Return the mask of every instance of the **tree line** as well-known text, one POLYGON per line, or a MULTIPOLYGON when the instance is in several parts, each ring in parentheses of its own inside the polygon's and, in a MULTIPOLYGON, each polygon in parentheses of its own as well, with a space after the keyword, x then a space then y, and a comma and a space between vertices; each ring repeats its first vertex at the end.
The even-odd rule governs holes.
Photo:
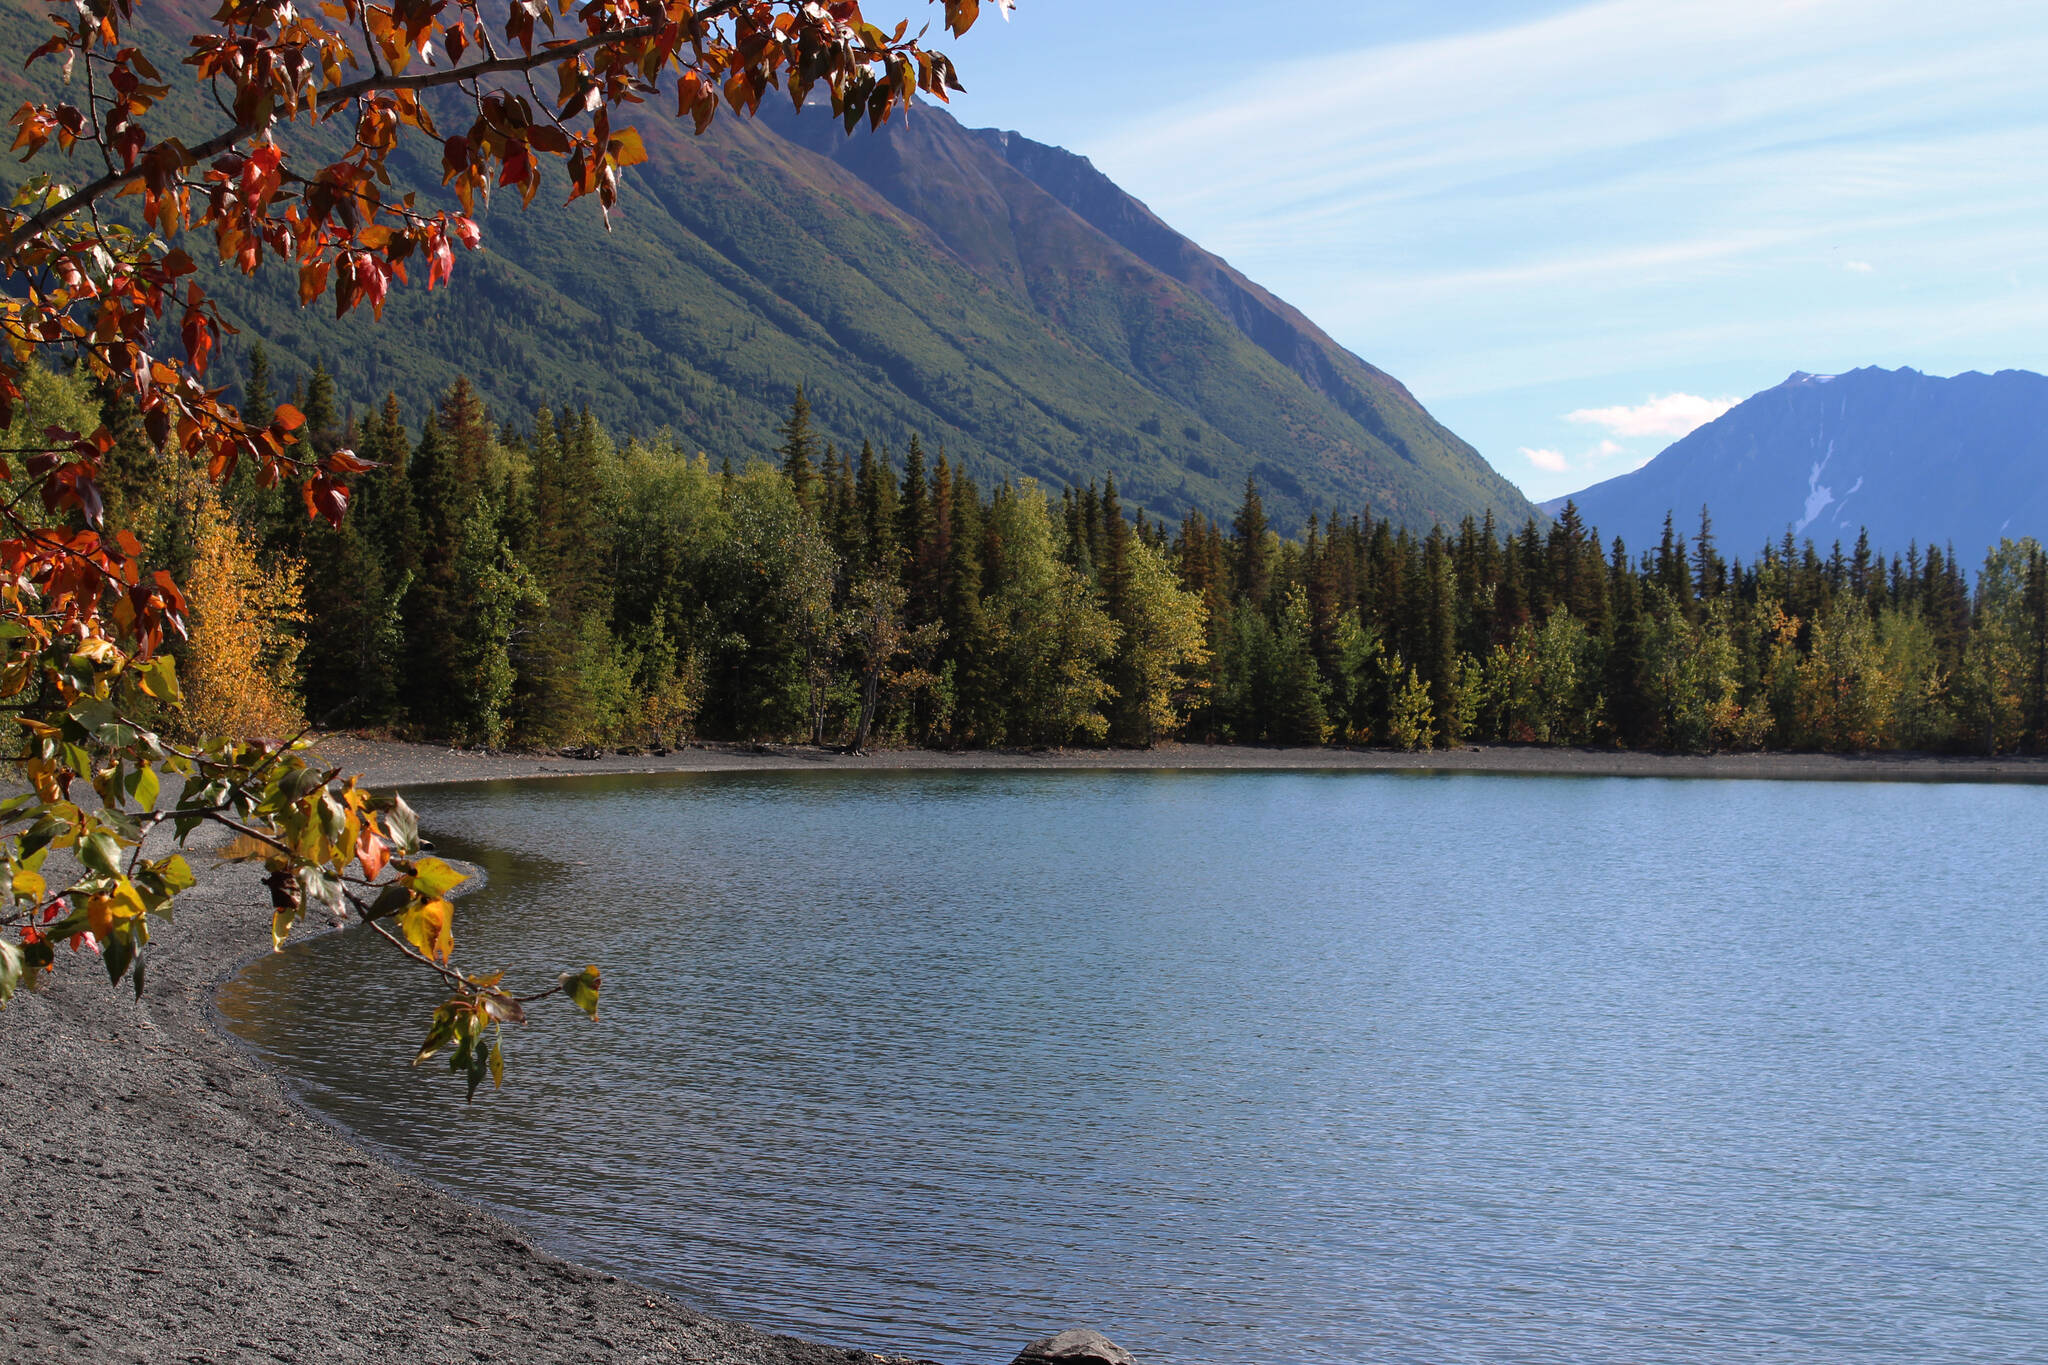
MULTIPOLYGON (((779 434, 778 464, 719 465, 664 438, 618 442, 587 412, 541 410, 520 426, 496 423, 464 381, 415 423, 394 398, 364 419, 339 414, 332 381, 317 368, 296 394, 316 449, 348 446, 378 467, 355 481, 353 510, 338 528, 308 520, 291 493, 230 479, 217 517, 168 553, 208 568, 194 586, 187 704, 215 708, 210 721, 382 728, 430 741, 487 746, 671 746, 690 737, 960 747, 1154 744, 1165 740, 1428 747, 1503 742, 1662 749, 2019 750, 2048 745, 2048 560, 2034 540, 2001 542, 1971 579, 1951 548, 1816 547, 1787 536, 1745 558, 1723 556, 1708 517, 1638 553, 1584 525, 1576 510, 1504 531, 1489 519, 1415 534, 1367 511, 1311 518, 1298 538, 1275 534, 1252 483, 1228 525, 1194 514, 1171 527, 1122 506, 1114 481, 1052 493, 1027 480, 982 489, 941 451, 839 450, 815 438, 800 389, 779 434)), ((259 422, 278 397, 259 350, 242 405, 259 422)), ((188 480, 131 493, 144 523, 149 502, 205 494, 188 480)))

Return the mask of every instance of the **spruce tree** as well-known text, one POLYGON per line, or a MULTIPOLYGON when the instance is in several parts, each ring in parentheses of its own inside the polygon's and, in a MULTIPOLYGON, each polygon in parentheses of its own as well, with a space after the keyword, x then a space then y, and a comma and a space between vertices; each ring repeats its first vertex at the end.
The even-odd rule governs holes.
POLYGON ((920 439, 913 434, 907 450, 896 513, 896 544, 900 552, 901 580, 906 592, 906 619, 913 627, 934 620, 938 608, 936 579, 930 575, 932 543, 934 536, 934 515, 925 454, 920 439))
POLYGON ((897 503, 896 484, 885 454, 878 457, 870 443, 864 441, 859 459, 857 479, 857 502, 862 535, 862 566, 875 573, 891 571, 895 565, 897 503))
POLYGON ((249 425, 260 428, 268 426, 274 415, 273 375, 266 348, 258 341, 251 345, 248 360, 248 372, 243 384, 242 400, 239 406, 240 415, 249 425))
POLYGON ((1108 671, 1108 681, 1115 693, 1107 707, 1110 738, 1118 743, 1149 743, 1150 735, 1143 713, 1143 700, 1134 675, 1134 651, 1137 646, 1131 576, 1132 529, 1124 517, 1113 474, 1106 477, 1098 505, 1099 526, 1096 538, 1098 547, 1097 582, 1105 612, 1121 631, 1108 671))
POLYGON ((1693 546, 1694 586, 1696 597, 1703 602, 1711 601, 1721 595, 1725 585, 1725 565, 1716 549, 1709 508, 1702 503, 1698 535, 1693 546))
POLYGON ((1248 476, 1242 505, 1233 523, 1233 538, 1236 590, 1242 599, 1256 608, 1265 606, 1270 584, 1270 566, 1266 541, 1268 526, 1255 478, 1248 476))
POLYGON ((780 428, 781 442, 775 449, 782 457, 781 471, 789 481, 799 503, 808 508, 812 507, 816 474, 814 463, 817 453, 817 442, 812 430, 811 409, 804 387, 800 383, 794 393, 789 416, 780 428))

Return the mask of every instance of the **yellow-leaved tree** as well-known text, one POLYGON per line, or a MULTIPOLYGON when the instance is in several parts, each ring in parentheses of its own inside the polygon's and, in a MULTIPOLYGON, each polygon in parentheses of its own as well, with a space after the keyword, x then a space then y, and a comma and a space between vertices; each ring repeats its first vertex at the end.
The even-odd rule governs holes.
POLYGON ((188 576, 188 646, 182 661, 183 702, 178 718, 186 734, 198 736, 224 734, 283 739, 299 731, 304 723, 293 671, 302 643, 294 628, 304 620, 300 563, 273 555, 259 563, 257 544, 224 507, 213 485, 195 474, 182 490, 188 505, 195 552, 188 576))

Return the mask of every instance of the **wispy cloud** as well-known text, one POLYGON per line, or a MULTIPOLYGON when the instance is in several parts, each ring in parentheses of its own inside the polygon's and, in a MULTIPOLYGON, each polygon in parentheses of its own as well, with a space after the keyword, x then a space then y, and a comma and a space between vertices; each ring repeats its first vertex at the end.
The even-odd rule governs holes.
MULTIPOLYGON (((1932 371, 2048 363, 2038 323, 2048 275, 2048 179, 2013 175, 2012 166, 2048 164, 2048 110, 2039 101, 2039 71, 2048 65, 2048 6, 2021 0, 1593 0, 1499 27, 1233 68, 1194 98, 1090 136, 1084 150, 1167 218, 1306 310, 1354 350, 1399 375, 1456 430, 1540 485, 1574 475, 1585 456, 1560 412, 1630 413, 1597 405, 1616 393, 1657 393, 1671 400, 1764 387, 1791 371, 1907 363, 1932 371)), ((1674 413, 1645 413, 1607 431, 1643 445, 1689 431, 1674 413)))
POLYGON ((1710 398, 1684 393, 1650 397, 1638 405, 1573 410, 1564 416, 1568 422, 1604 427, 1616 436, 1627 438, 1661 437, 1677 439, 1714 420, 1742 401, 1736 398, 1710 398))
MULTIPOLYGON (((1509 198, 1623 176, 1692 175, 1729 159, 1812 150, 1862 150, 1907 128, 1940 127, 2005 86, 2028 90, 2045 41, 2024 0, 1962 0, 1981 23, 1910 0, 1606 0, 1508 27, 1251 68, 1237 84, 1129 128, 1097 150, 1102 158, 1179 206, 1238 203, 1259 218, 1341 215, 1345 207, 1385 206, 1474 189, 1509 198)), ((1854 167, 1872 190, 1903 183, 1913 166, 1854 167)))

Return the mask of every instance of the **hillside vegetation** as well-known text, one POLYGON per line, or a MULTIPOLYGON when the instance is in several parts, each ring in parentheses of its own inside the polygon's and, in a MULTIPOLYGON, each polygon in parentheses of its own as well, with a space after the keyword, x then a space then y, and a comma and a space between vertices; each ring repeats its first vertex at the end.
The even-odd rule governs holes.
MULTIPOLYGON (((614 432, 649 436, 667 428, 677 445, 741 464, 760 455, 798 383, 809 393, 821 436, 844 447, 869 437, 899 461, 913 433, 982 483, 1030 475, 1054 487, 1117 476, 1130 502, 1160 516, 1228 515, 1249 476, 1259 478, 1278 526, 1297 530, 1312 509, 1369 507, 1415 530, 1473 513, 1519 523, 1531 506, 1393 380, 1349 354, 1300 315, 1170 229, 1079 158, 1011 134, 970 133, 936 107, 849 138, 832 119, 771 102, 760 118, 722 117, 703 138, 654 113, 638 121, 650 159, 630 172, 609 233, 593 202, 556 211, 542 201, 567 187, 547 181, 530 213, 506 190, 484 215, 484 251, 464 257, 448 290, 393 289, 381 325, 365 315, 336 320, 325 300, 302 310, 290 271, 205 272, 230 321, 241 328, 219 377, 233 382, 259 339, 281 372, 330 371, 343 408, 367 415, 393 393, 409 411, 427 409, 462 375, 500 419, 546 407, 588 408, 614 432)), ((391 161, 402 182, 436 194, 439 168, 402 153, 391 161)), ((35 28, 18 10, 0 22, 19 46, 35 28)), ((192 133, 211 127, 217 114, 184 109, 192 133)), ((176 4, 140 19, 173 31, 176 4)), ((288 136, 317 144, 301 124, 288 136)))

